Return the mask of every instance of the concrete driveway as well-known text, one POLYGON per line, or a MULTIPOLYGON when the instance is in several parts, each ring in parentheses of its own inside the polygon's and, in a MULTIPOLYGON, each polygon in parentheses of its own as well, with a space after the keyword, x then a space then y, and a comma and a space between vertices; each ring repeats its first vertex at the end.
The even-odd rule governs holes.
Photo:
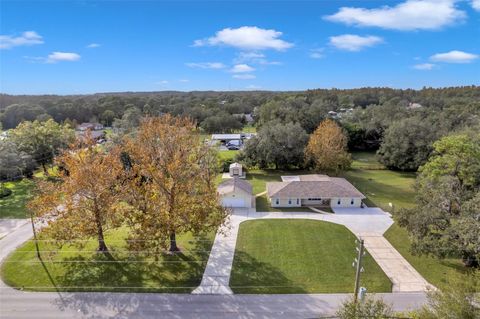
POLYGON ((326 216, 325 220, 344 225, 355 234, 360 236, 365 233, 383 235, 394 222, 390 215, 379 208, 332 208, 335 214, 326 216))

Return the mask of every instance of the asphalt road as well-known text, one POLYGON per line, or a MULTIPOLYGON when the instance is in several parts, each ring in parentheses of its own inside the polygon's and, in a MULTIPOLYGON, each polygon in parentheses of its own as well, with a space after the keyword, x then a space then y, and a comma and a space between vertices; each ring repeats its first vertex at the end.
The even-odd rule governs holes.
MULTIPOLYGON (((25 292, 13 289, 0 282, 0 318, 209 318, 213 319, 222 318, 315 318, 332 316, 338 306, 349 295, 345 294, 328 294, 266 295, 205 295, 142 293, 49 293, 25 292)), ((425 301, 425 293, 392 293, 388 294, 376 294, 391 304, 395 310, 406 310, 416 308, 425 301)), ((8 254, 32 236, 31 224, 26 224, 8 235, 0 241, 0 260, 4 259, 8 254)))

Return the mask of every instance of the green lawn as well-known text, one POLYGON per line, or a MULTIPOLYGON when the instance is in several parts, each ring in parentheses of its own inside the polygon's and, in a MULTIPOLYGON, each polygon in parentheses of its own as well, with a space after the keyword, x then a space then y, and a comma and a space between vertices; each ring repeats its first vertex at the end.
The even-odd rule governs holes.
POLYGON ((237 150, 220 150, 222 151, 218 151, 219 157, 222 160, 232 160, 239 151, 237 150))
POLYGON ((417 174, 410 172, 400 172, 388 170, 356 169, 354 168, 341 174, 347 179, 369 199, 365 202, 369 206, 376 206, 388 211, 392 211, 387 203, 392 202, 396 208, 408 208, 414 205, 414 195, 413 185, 417 174))
POLYGON ((366 152, 356 151, 358 152, 353 152, 351 153, 353 162, 352 163, 352 168, 365 169, 386 169, 382 164, 378 162, 375 152, 366 152))
MULTIPOLYGON (((235 293, 340 293, 353 292, 355 277, 355 269, 351 266, 356 254, 355 247, 355 236, 343 226, 321 221, 290 219, 280 220, 259 220, 243 222, 240 226, 230 282, 230 286, 235 293)), ((367 287, 369 292, 391 292, 391 282, 367 252, 364 259, 364 270, 361 285, 367 287)))
POLYGON ((422 256, 416 256, 411 253, 410 248, 410 241, 406 230, 395 224, 393 224, 384 235, 385 237, 402 255, 424 278, 432 284, 440 288, 449 282, 447 281, 458 276, 466 275, 467 271, 460 259, 448 259, 440 260, 432 257, 422 256))
POLYGON ((33 189, 35 184, 33 180, 27 178, 17 181, 8 182, 4 183, 4 186, 12 190, 12 194, 6 197, 0 199, 0 218, 27 218, 28 214, 25 205, 31 196, 31 192, 33 189))
POLYGON ((65 246, 59 250, 57 246, 50 242, 40 242, 43 264, 36 256, 33 242, 29 241, 12 253, 2 265, 1 272, 3 280, 9 285, 34 291, 120 291, 135 292, 173 292, 188 293, 200 284, 203 273, 213 241, 214 234, 202 237, 194 237, 190 234, 178 236, 178 243, 183 253, 173 256, 164 254, 148 257, 141 254, 130 253, 126 252, 124 239, 127 234, 126 229, 119 229, 107 233, 106 242, 110 249, 113 260, 94 252, 97 246, 95 240, 90 240, 82 250, 74 246, 65 246))

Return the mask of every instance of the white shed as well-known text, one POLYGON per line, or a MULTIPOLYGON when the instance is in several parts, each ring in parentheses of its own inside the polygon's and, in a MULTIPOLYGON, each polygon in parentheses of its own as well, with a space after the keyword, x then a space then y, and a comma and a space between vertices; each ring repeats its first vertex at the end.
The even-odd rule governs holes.
POLYGON ((241 177, 243 176, 242 165, 239 163, 235 163, 237 162, 233 163, 229 166, 229 175, 232 177, 241 177))
POLYGON ((223 207, 246 208, 251 208, 255 207, 255 198, 252 193, 252 188, 251 184, 244 180, 237 178, 233 178, 225 181, 221 183, 218 187, 218 192, 220 196, 223 207))

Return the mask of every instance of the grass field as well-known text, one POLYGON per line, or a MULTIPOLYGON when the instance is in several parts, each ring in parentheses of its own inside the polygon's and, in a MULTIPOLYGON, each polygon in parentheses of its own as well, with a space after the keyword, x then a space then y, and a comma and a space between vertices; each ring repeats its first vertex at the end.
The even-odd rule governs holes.
POLYGON ((342 176, 347 179, 369 199, 365 202, 369 206, 376 206, 388 211, 392 211, 387 203, 392 202, 396 208, 406 208, 414 206, 414 193, 413 186, 416 177, 415 173, 407 172, 400 172, 385 170, 357 169, 355 168, 343 173, 342 176))
POLYGON ((34 181, 26 178, 18 181, 6 182, 4 186, 12 190, 12 194, 4 198, 0 199, 0 218, 27 218, 28 214, 25 205, 31 196, 31 192, 35 185, 34 181))
MULTIPOLYGON (((243 222, 240 226, 230 282, 230 286, 235 293, 329 293, 352 292, 354 288, 355 269, 351 266, 356 254, 355 247, 355 236, 343 226, 325 222, 309 220, 283 220, 260 220, 243 222)), ((369 292, 391 292, 391 283, 387 277, 369 254, 365 254, 364 267, 365 271, 362 275, 362 286, 367 287, 369 292)))
POLYGON ((384 235, 385 237, 402 255, 425 279, 435 286, 440 288, 448 283, 448 281, 457 276, 461 276, 467 273, 468 269, 464 267, 460 259, 448 259, 440 260, 432 257, 422 256, 416 256, 411 253, 410 249, 411 245, 406 230, 394 223, 384 235))
POLYGON ((133 253, 126 253, 124 237, 128 234, 125 229, 108 232, 106 238, 113 260, 95 252, 97 245, 95 240, 90 240, 84 248, 80 249, 74 246, 65 246, 60 249, 54 244, 50 242, 39 242, 43 263, 36 257, 34 244, 31 240, 13 252, 2 265, 1 272, 3 280, 11 286, 34 291, 102 291, 151 292, 169 292, 188 293, 200 284, 203 273, 214 238, 213 233, 205 237, 194 237, 190 234, 178 236, 178 243, 183 252, 174 256, 165 254, 148 257, 133 253))

